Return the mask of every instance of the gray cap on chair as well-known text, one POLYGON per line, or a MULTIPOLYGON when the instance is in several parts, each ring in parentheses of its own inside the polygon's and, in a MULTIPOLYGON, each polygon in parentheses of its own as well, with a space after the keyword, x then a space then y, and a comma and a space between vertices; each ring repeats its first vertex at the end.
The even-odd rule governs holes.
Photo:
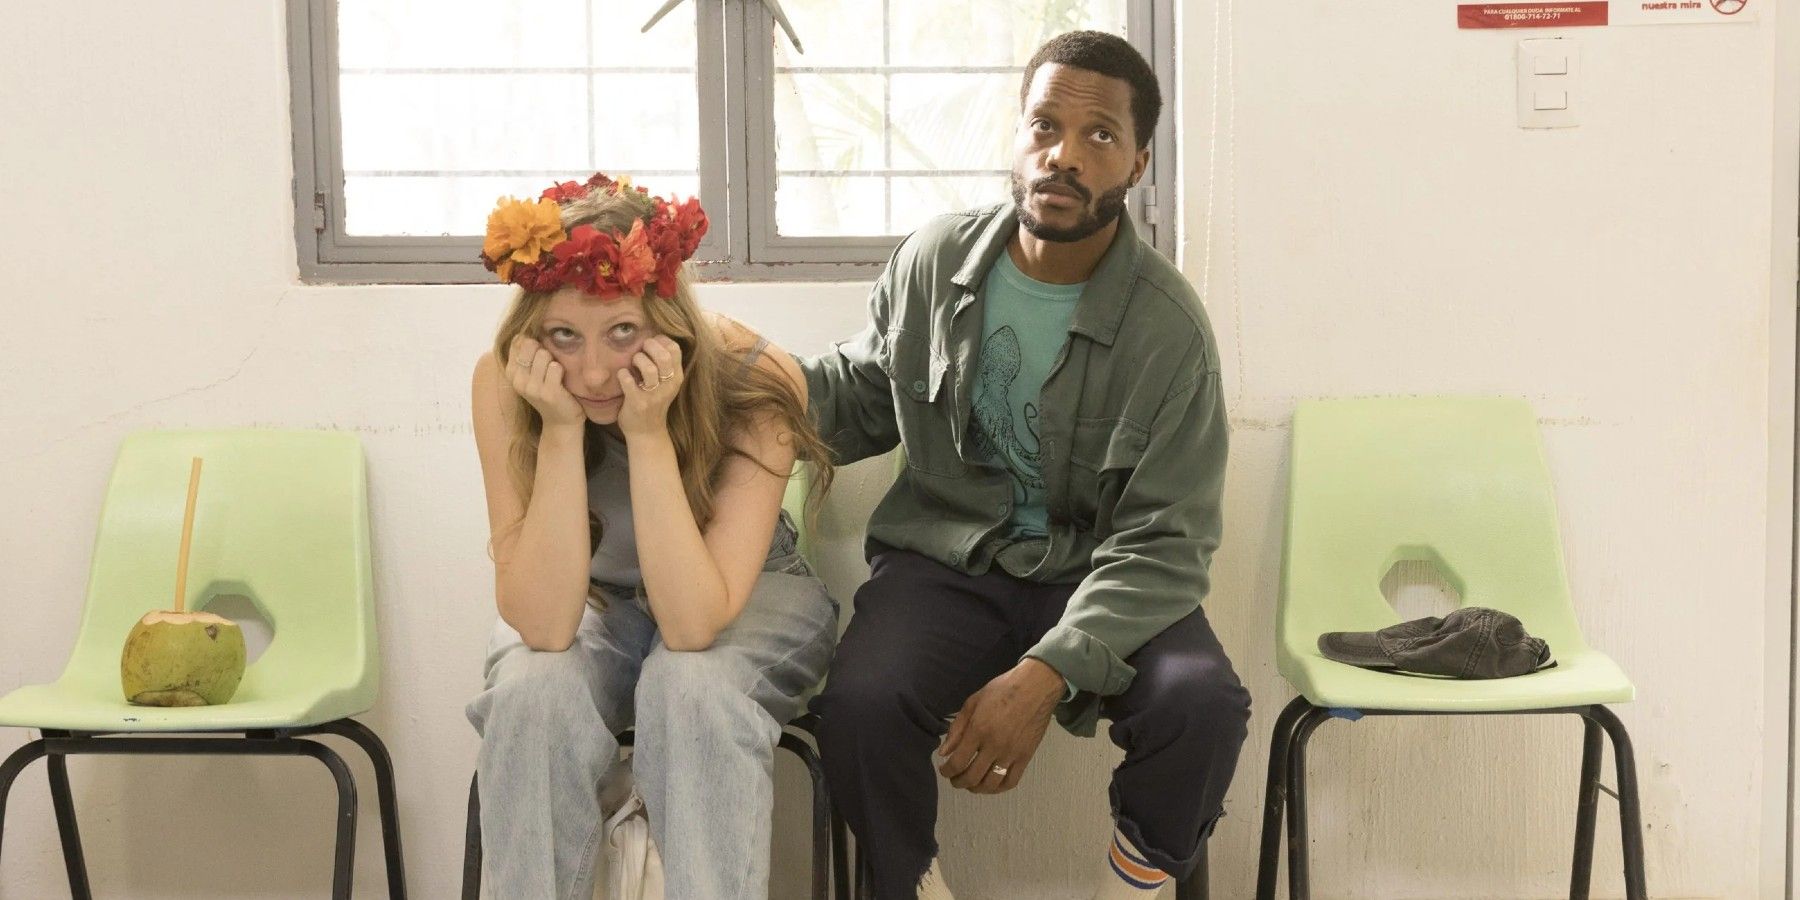
POLYGON ((1545 640, 1529 636, 1516 616, 1487 607, 1464 607, 1442 618, 1430 617, 1409 621, 1371 632, 1330 632, 1318 636, 1319 652, 1328 659, 1364 667, 1399 670, 1412 673, 1468 679, 1489 679, 1527 674, 1555 664, 1545 640))

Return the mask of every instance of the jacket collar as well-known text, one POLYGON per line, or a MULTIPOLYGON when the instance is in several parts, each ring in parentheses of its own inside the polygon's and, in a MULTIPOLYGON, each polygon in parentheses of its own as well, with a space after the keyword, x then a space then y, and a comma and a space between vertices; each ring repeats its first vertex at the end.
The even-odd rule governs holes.
MULTIPOLYGON (((1120 327, 1138 271, 1143 247, 1128 213, 1120 216, 1114 239, 1086 283, 1071 320, 1070 329, 1106 346, 1112 344, 1120 327)), ((978 290, 983 279, 1006 248, 1018 229, 1016 206, 1009 202, 983 212, 991 217, 970 246, 962 265, 951 278, 952 282, 972 292, 978 290)))

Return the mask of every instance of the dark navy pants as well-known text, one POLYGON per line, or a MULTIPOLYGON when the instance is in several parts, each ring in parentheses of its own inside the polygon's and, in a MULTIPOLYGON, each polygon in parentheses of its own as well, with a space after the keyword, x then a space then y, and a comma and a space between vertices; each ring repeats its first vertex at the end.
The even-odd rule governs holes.
MULTIPOLYGON (((856 593, 854 613, 814 708, 822 719, 819 737, 830 793, 870 860, 877 898, 909 898, 937 850, 938 781, 931 753, 967 697, 1010 668, 1059 620, 1076 585, 1036 583, 997 570, 971 577, 919 554, 873 545, 871 578, 856 593)), ((1112 722, 1107 735, 1126 755, 1112 777, 1110 802, 1118 826, 1154 865, 1179 878, 1193 871, 1201 844, 1217 820, 1245 737, 1250 700, 1201 609, 1167 628, 1126 659, 1138 672, 1126 692, 1103 699, 1102 714, 1112 722)))

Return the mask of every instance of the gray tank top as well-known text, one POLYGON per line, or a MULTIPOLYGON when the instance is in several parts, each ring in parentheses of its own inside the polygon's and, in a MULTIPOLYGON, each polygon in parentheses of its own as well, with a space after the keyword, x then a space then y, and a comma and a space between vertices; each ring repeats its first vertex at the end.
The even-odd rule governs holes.
POLYGON ((601 538, 591 560, 589 579, 608 585, 634 588, 642 583, 638 561, 627 465, 628 455, 624 439, 606 430, 596 430, 605 445, 604 456, 598 468, 588 479, 588 508, 601 524, 601 538))
MULTIPOLYGON (((588 481, 588 507, 601 524, 601 539, 591 559, 589 580, 608 593, 630 596, 642 587, 642 579, 638 561, 629 482, 627 446, 623 438, 605 430, 595 430, 606 444, 603 459, 588 481)), ((765 564, 765 572, 773 568, 785 571, 799 564, 796 549, 797 534, 790 516, 782 509, 765 564)), ((762 338, 745 356, 739 370, 739 375, 757 360, 769 342, 762 338)))

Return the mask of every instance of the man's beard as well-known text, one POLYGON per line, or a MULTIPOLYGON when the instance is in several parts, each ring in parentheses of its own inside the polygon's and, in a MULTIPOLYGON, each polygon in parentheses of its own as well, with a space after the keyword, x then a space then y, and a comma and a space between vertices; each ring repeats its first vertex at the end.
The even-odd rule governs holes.
POLYGON ((1109 226, 1124 213, 1126 193, 1131 185, 1128 181, 1104 192, 1095 203, 1089 191, 1072 176, 1052 174, 1033 180, 1028 189, 1016 171, 1011 174, 1012 193, 1018 221, 1027 232, 1042 240, 1063 243, 1080 241, 1109 226), (1064 228, 1048 226, 1030 214, 1025 205, 1026 196, 1052 183, 1069 189, 1077 194, 1085 205, 1090 207, 1074 225, 1064 228))

